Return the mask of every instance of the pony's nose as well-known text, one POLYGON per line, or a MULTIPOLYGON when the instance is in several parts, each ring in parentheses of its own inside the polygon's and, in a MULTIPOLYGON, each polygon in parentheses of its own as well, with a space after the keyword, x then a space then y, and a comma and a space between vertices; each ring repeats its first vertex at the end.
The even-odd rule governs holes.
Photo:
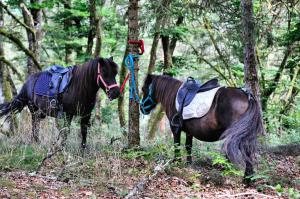
POLYGON ((118 96, 119 98, 120 92, 120 88, 118 87, 115 88, 109 91, 109 98, 112 100, 117 98, 118 96))

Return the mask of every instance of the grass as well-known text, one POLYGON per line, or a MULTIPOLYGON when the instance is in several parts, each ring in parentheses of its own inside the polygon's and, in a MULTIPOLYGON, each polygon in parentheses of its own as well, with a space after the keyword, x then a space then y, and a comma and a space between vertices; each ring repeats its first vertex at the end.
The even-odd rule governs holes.
POLYGON ((39 164, 46 153, 46 150, 38 146, 34 145, 21 144, 17 145, 8 145, 1 143, 3 144, 0 144, 1 151, 0 152, 0 170, 5 171, 15 170, 20 169, 27 171, 33 171, 38 165, 39 164))

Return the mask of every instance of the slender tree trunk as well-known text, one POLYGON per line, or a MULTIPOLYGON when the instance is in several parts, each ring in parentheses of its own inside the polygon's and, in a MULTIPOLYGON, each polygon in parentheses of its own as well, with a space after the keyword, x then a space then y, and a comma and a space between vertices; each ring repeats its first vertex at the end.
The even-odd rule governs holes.
MULTIPOLYGON (((102 41, 102 16, 96 13, 96 41, 94 53, 94 57, 96 57, 101 55, 102 41)), ((104 5, 106 1, 107 0, 101 0, 100 3, 100 7, 101 9, 104 5)))
POLYGON ((149 64, 148 69, 148 74, 150 74, 154 71, 156 59, 157 48, 160 37, 160 31, 162 26, 164 26, 165 22, 167 17, 166 16, 167 12, 166 11, 170 4, 170 0, 162 0, 159 7, 158 8, 156 14, 157 12, 157 16, 154 28, 154 35, 152 43, 152 47, 151 47, 149 64))
MULTIPOLYGON (((124 97, 124 93, 125 92, 121 93, 118 99, 118 104, 119 120, 123 135, 125 136, 127 135, 126 126, 125 116, 124 105, 125 104, 124 97)), ((122 63, 120 73, 120 80, 119 84, 122 85, 122 84, 125 79, 127 72, 127 70, 125 66, 125 59, 129 52, 129 47, 127 43, 122 63)))
MULTIPOLYGON (((42 35, 41 29, 42 17, 42 13, 40 8, 37 8, 31 9, 31 12, 28 10, 23 0, 21 0, 21 4, 22 12, 25 24, 30 27, 33 31, 34 29, 35 34, 34 34, 26 28, 28 43, 28 48, 33 54, 37 62, 40 62, 40 51, 41 45, 40 47, 41 33, 42 35)), ((36 65, 31 57, 28 57, 27 60, 28 71, 27 75, 34 73, 39 71, 39 66, 36 65)), ((39 0, 31 0, 30 3, 35 3, 39 5, 43 1, 39 0)))
MULTIPOLYGON (((178 39, 178 35, 176 35, 171 39, 170 46, 170 54, 173 55, 178 39)), ((181 15, 180 15, 177 20, 176 22, 176 26, 181 26, 179 25, 183 24, 184 17, 181 15)))
MULTIPOLYGON (((139 102, 137 102, 133 99, 129 101, 129 121, 128 140, 128 144, 129 148, 139 147, 140 143, 139 124, 139 102)), ((139 34, 138 13, 138 0, 129 0, 128 15, 128 39, 131 40, 138 40, 139 38, 139 34)), ((135 69, 134 68, 135 75, 134 73, 135 78, 136 88, 138 91, 138 59, 135 59, 134 65, 135 69)), ((129 45, 132 54, 138 54, 138 46, 136 45, 131 44, 129 45)), ((131 80, 130 78, 130 82, 131 84, 131 80)))
POLYGON ((164 56, 164 70, 166 70, 172 67, 172 57, 170 47, 170 40, 169 36, 163 35, 162 34, 161 38, 163 50, 164 56))
MULTIPOLYGON (((71 58, 72 50, 72 49, 71 45, 66 43, 65 46, 65 63, 68 64, 72 62, 71 58)), ((72 26, 72 22, 70 18, 65 18, 63 22, 64 26, 64 30, 67 34, 69 32, 69 28, 72 26)), ((71 7, 70 2, 66 1, 64 1, 64 8, 65 10, 70 9, 71 9, 71 7)), ((69 40, 69 37, 67 36, 66 40, 69 40)))
POLYGON ((96 35, 97 24, 96 19, 96 0, 88 0, 89 10, 90 15, 89 18, 89 27, 88 38, 87 45, 86 54, 91 56, 92 55, 93 41, 96 35))
MULTIPOLYGON (((242 21, 244 29, 243 32, 243 36, 245 44, 244 51, 244 77, 246 89, 251 90, 259 105, 262 115, 261 105, 260 92, 259 87, 259 83, 256 65, 255 41, 255 24, 253 10, 253 4, 252 0, 241 0, 242 14, 242 21)), ((263 121, 261 121, 262 123, 263 125, 263 121)))
MULTIPOLYGON (((12 100, 13 96, 11 82, 10 83, 11 77, 9 71, 6 65, 3 61, 0 61, 0 80, 1 88, 3 96, 5 102, 8 102, 12 100)), ((9 136, 13 135, 15 130, 16 122, 14 122, 16 118, 13 115, 9 122, 10 126, 10 133, 8 134, 9 136)), ((0 35, 0 57, 4 57, 4 46, 3 37, 4 36, 0 35)), ((4 16, 3 9, 4 8, 0 7, 0 28, 3 28, 4 26, 4 16)))

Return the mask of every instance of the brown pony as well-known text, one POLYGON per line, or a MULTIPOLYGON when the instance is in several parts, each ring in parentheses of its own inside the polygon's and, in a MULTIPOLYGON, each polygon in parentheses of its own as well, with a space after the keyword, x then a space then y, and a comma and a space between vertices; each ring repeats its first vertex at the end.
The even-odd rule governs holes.
MULTIPOLYGON (((187 152, 187 160, 190 164, 192 160, 191 154, 192 146, 192 140, 194 137, 202 141, 212 142, 224 139, 223 149, 227 157, 231 162, 244 165, 245 167, 245 177, 252 175, 254 173, 253 169, 253 165, 255 161, 255 155, 257 140, 257 135, 262 131, 261 116, 257 102, 252 96, 241 89, 237 88, 230 88, 222 87, 217 92, 215 96, 211 107, 208 113, 204 116, 200 118, 196 118, 185 120, 184 119, 182 129, 186 134, 186 141, 185 145, 187 152)), ((141 104, 141 111, 145 114, 149 114, 152 109, 154 109, 157 103, 161 103, 169 120, 170 121, 177 112, 175 105, 175 101, 178 90, 182 83, 182 82, 169 76, 153 75, 148 75, 145 80, 144 84, 142 88, 143 94, 143 98, 141 104)), ((180 131, 178 132, 171 126, 175 145, 180 145, 180 131)), ((178 157, 179 150, 175 148, 175 158, 178 157)), ((245 182, 249 182, 249 178, 244 178, 245 182)))
MULTIPOLYGON (((69 127, 73 116, 78 115, 81 117, 81 130, 82 140, 81 144, 82 148, 86 147, 87 128, 90 126, 90 122, 91 112, 95 105, 97 92, 100 86, 105 91, 107 95, 111 100, 117 98, 120 93, 119 88, 116 83, 116 76, 119 68, 112 58, 96 58, 85 63, 80 66, 74 66, 72 73, 72 78, 66 91, 58 95, 59 101, 62 105, 63 112, 65 113, 65 120, 63 127, 69 127)), ((57 117, 57 114, 49 106, 49 100, 47 97, 35 94, 33 90, 38 78, 43 72, 41 72, 30 75, 17 96, 12 101, 0 105, 0 117, 14 113, 20 112, 27 105, 32 115, 32 139, 37 142, 39 141, 38 134, 40 120, 47 116, 57 117)), ((62 138, 66 140, 66 135, 62 138)))

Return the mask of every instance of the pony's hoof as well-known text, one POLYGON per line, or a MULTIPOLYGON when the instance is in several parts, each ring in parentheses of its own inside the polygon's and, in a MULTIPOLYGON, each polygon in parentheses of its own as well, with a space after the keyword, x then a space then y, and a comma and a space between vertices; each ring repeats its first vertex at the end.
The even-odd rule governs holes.
POLYGON ((192 163, 192 158, 191 157, 187 157, 186 163, 187 165, 191 165, 192 163))

